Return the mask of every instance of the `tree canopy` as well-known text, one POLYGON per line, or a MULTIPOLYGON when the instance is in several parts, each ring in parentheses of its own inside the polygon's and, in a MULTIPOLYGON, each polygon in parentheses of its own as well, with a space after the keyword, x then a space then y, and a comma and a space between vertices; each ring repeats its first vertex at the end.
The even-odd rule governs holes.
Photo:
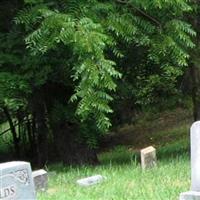
MULTIPOLYGON (((8 110, 13 119, 17 118, 20 122, 26 120, 31 121, 32 127, 31 132, 26 127, 30 142, 38 145, 37 151, 48 152, 48 139, 57 144, 57 148, 68 146, 68 154, 74 154, 74 148, 83 150, 83 144, 87 144, 90 149, 96 147, 99 135, 108 131, 111 126, 111 114, 119 99, 128 97, 134 102, 134 106, 154 103, 178 93, 177 83, 186 71, 191 51, 195 46, 195 40, 196 34, 189 18, 196 8, 196 4, 187 0, 129 0, 111 0, 107 1, 99 0, 56 0, 14 0, 9 2, 3 1, 0 7, 1 13, 0 52, 0 105, 3 111, 8 110), (81 146, 77 147, 78 142, 81 146)), ((69 163, 77 162, 72 157, 68 158, 69 163)), ((47 153, 44 153, 43 164, 47 161, 47 153)))

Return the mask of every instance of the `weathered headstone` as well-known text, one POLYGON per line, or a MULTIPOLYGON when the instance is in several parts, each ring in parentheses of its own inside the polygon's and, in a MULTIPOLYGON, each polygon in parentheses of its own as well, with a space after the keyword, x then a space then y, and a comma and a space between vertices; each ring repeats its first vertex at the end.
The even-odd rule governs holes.
POLYGON ((35 190, 38 191, 46 191, 48 187, 48 175, 46 171, 42 169, 41 170, 33 171, 32 175, 35 187, 35 190))
POLYGON ((16 161, 14 162, 9 162, 0 164, 0 200, 34 200, 36 199, 35 194, 34 184, 33 182, 31 168, 29 163, 25 162, 16 161))
POLYGON ((157 162, 156 155, 156 149, 154 147, 150 146, 141 150, 141 163, 142 169, 146 169, 151 168, 155 166, 156 166, 156 160, 157 162))
POLYGON ((103 181, 104 177, 100 175, 96 175, 94 176, 89 177, 82 179, 78 180, 77 183, 82 186, 87 186, 94 185, 103 181))
POLYGON ((180 200, 200 200, 200 121, 198 121, 192 124, 190 131, 191 149, 191 190, 187 192, 183 193, 180 194, 180 200))

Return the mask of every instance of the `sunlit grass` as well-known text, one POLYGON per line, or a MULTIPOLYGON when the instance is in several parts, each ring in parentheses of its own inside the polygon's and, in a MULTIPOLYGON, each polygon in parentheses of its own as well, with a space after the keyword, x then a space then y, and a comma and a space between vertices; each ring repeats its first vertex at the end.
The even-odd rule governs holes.
MULTIPOLYGON (((178 155, 172 155, 165 158, 163 155, 158 162, 157 167, 146 171, 142 171, 136 155, 132 152, 128 151, 128 149, 124 147, 120 147, 110 152, 104 153, 100 155, 101 165, 96 167, 91 167, 87 166, 78 168, 66 167, 59 165, 51 166, 49 169, 50 173, 49 182, 49 190, 45 193, 41 193, 37 196, 39 200, 173 200, 178 199, 179 193, 189 189, 190 179, 189 181, 190 174, 188 154, 184 151, 178 155), (102 183, 88 187, 82 187, 76 184, 77 179, 98 174, 105 176, 106 178, 102 183)), ((179 148, 182 143, 177 143, 174 148, 179 148)), ((164 149, 168 149, 167 145, 164 149)))

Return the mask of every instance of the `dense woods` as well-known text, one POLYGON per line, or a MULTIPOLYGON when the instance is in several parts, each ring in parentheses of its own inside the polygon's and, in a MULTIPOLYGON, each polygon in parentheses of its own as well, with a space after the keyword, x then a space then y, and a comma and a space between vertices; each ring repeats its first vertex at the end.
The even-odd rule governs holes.
POLYGON ((155 106, 157 111, 179 105, 183 105, 186 99, 191 98, 194 106, 194 119, 200 119, 200 100, 199 39, 199 1, 177 0, 111 0, 107 1, 99 0, 82 0, 78 1, 72 0, 2 0, 0 4, 0 117, 1 123, 7 122, 12 133, 15 158, 28 158, 41 167, 53 159, 62 161, 66 164, 83 164, 87 163, 98 164, 96 153, 98 143, 104 133, 108 132, 111 127, 134 119, 134 114, 155 106))

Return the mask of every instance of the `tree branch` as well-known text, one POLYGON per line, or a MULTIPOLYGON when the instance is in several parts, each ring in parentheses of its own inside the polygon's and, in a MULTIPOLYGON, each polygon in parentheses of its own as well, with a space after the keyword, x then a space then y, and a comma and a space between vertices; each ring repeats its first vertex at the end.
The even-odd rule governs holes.
MULTIPOLYGON (((4 135, 6 133, 12 129, 10 128, 7 129, 0 133, 0 136, 4 135)), ((14 127, 15 127, 19 125, 20 123, 17 123, 12 125, 14 125, 14 127)), ((29 122, 28 121, 28 120, 23 120, 21 123, 29 122)))
POLYGON ((161 27, 161 24, 158 20, 146 13, 142 10, 133 5, 128 1, 124 0, 116 0, 117 2, 122 4, 126 4, 130 5, 133 9, 139 12, 139 13, 155 23, 160 27, 161 27))

